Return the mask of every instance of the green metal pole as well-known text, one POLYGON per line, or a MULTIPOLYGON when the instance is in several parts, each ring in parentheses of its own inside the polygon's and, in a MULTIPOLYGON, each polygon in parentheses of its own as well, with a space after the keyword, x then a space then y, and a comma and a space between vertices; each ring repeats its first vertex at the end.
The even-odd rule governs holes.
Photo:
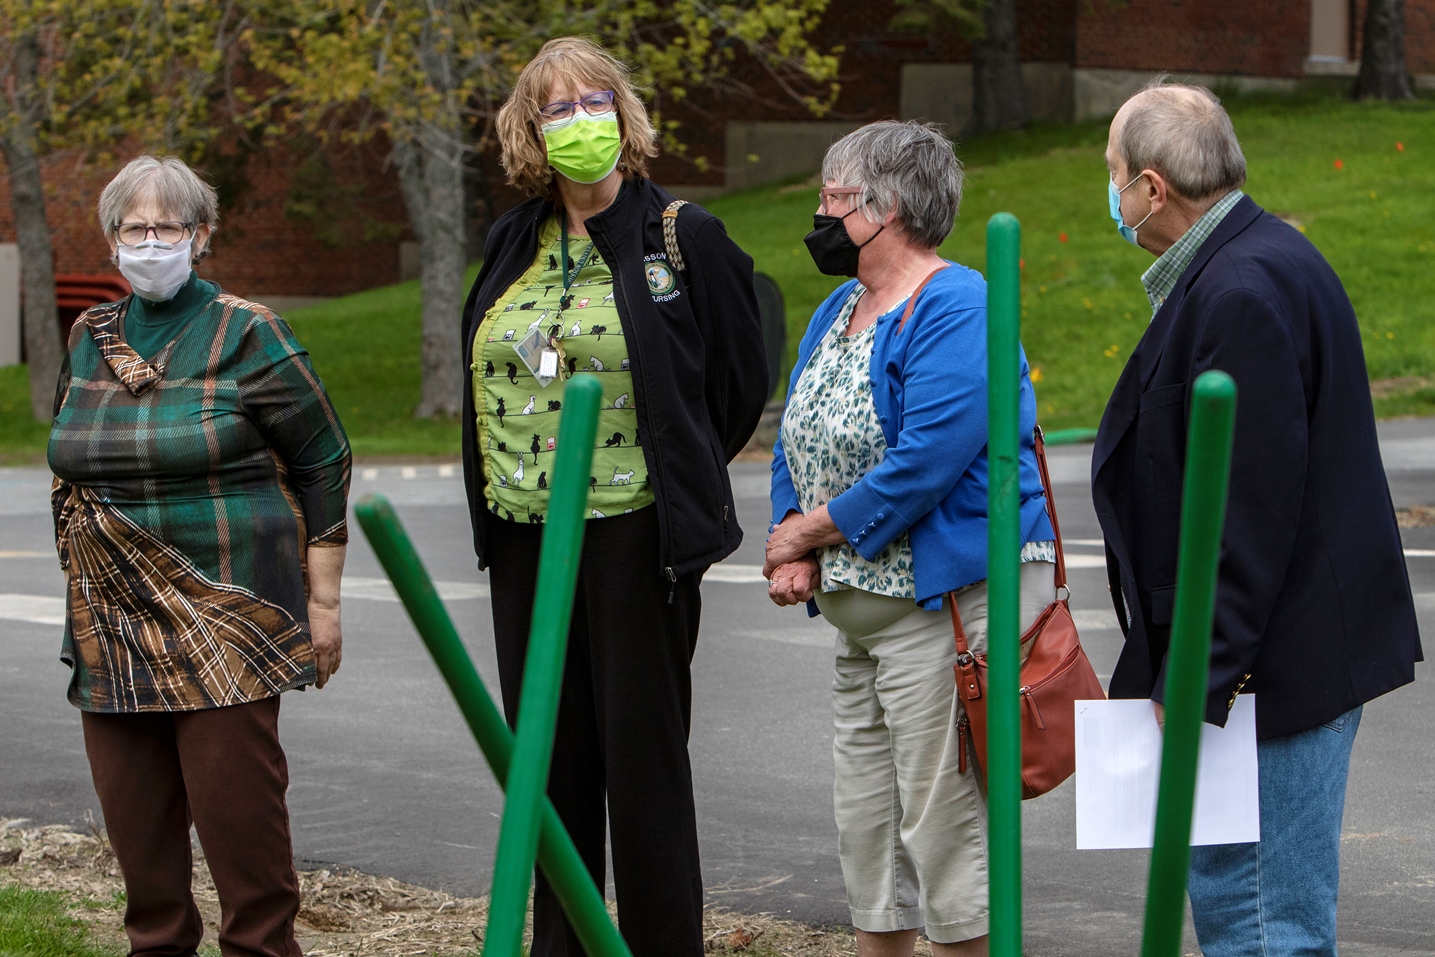
POLYGON ((1184 917, 1184 897, 1190 859, 1190 844, 1201 727, 1204 719, 1215 594, 1228 487, 1237 388, 1228 374, 1209 370, 1196 379, 1189 427, 1174 614, 1167 666, 1163 747, 1153 852, 1151 857, 1142 957, 1176 957, 1180 954, 1184 917))
MULTIPOLYGON (((481 751, 501 787, 506 787, 513 749, 513 735, 480 678, 422 562, 388 500, 380 495, 368 495, 355 506, 359 522, 450 690, 481 751)), ((610 919, 606 906, 571 839, 550 802, 545 801, 538 859, 587 953, 593 957, 632 957, 629 950, 610 919)))
POLYGON ((990 953, 995 957, 1021 957, 1021 773, 1019 710, 1019 624, 1020 493, 1018 476, 1020 359, 1020 224, 1012 214, 998 213, 989 220, 987 233, 988 415, 989 540, 988 545, 988 712, 987 773, 990 863, 990 953))
MULTIPOLYGON (((501 787, 506 788, 514 749, 513 736, 483 685, 421 561, 386 498, 369 495, 355 506, 359 521, 441 673, 501 787)), ((605 904, 574 845, 551 804, 543 798, 537 858, 586 951, 593 957, 631 957, 630 951, 612 923, 605 904)), ((591 456, 591 428, 586 445, 591 456)))
POLYGON ((585 511, 602 386, 594 376, 578 375, 566 387, 551 494, 542 540, 529 642, 520 697, 515 744, 497 850, 487 932, 483 950, 484 957, 519 957, 555 732, 569 628, 585 523, 585 511))

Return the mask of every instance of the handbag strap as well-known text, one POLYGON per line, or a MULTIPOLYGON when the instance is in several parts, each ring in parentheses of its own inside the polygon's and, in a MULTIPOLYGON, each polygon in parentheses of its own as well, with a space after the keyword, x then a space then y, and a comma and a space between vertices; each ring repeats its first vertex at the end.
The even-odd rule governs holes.
POLYGON ((955 591, 946 593, 946 599, 950 607, 950 612, 952 619, 955 646, 959 657, 967 655, 969 651, 967 638, 957 604, 955 591))
POLYGON ((1067 587, 1067 572, 1061 533, 1057 516, 1044 443, 1044 432, 1038 424, 1034 430, 1034 442, 1037 461, 1047 505, 1048 516, 1054 532, 1056 556, 1055 587, 1057 591, 1067 587))
MULTIPOLYGON (((1067 586, 1067 573, 1061 534, 1055 507, 1044 444, 1044 433, 1039 425, 1034 428, 1034 442, 1037 461, 1047 505, 1048 516, 1054 530, 1056 555, 1055 572, 1055 589, 1058 593, 1067 586)), ((954 639, 958 655, 965 655, 969 651, 964 628, 953 590, 946 595, 953 623, 954 639)))
POLYGON ((950 264, 944 262, 925 277, 908 298, 907 303, 899 322, 897 333, 901 333, 914 310, 918 296, 929 282, 941 271, 950 264))

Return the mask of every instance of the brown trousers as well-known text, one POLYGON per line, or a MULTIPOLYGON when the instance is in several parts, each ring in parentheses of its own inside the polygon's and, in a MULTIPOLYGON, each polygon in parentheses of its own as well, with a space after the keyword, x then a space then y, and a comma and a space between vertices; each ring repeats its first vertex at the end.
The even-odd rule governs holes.
POLYGON ((287 763, 277 735, 279 696, 240 705, 188 712, 125 714, 82 713, 86 748, 106 826, 127 890, 125 925, 133 957, 190 957, 203 938, 203 924, 191 892, 192 859, 189 829, 192 820, 215 883, 221 907, 219 946, 224 957, 298 957, 302 954, 294 936, 294 922, 299 906, 299 884, 294 865, 285 793, 288 785, 287 763))

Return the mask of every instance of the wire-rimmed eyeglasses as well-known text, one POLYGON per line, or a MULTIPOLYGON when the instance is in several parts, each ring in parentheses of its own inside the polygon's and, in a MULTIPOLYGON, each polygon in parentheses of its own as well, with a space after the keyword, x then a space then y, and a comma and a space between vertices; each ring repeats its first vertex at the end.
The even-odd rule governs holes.
POLYGON ((115 234, 119 243, 128 246, 137 245, 145 241, 151 233, 159 243, 178 243, 184 239, 186 231, 194 229, 195 224, 182 222, 163 222, 151 225, 139 223, 115 224, 115 234))

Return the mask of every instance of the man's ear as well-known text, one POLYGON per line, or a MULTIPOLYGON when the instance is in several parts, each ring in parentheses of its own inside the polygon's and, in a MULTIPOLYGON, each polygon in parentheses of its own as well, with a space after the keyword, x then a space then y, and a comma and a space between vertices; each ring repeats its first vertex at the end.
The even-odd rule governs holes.
POLYGON ((1144 171, 1143 182, 1147 185, 1143 188, 1147 191, 1151 210, 1153 215, 1158 214, 1167 205, 1169 198, 1169 188, 1163 177, 1156 171, 1148 169, 1144 171))

